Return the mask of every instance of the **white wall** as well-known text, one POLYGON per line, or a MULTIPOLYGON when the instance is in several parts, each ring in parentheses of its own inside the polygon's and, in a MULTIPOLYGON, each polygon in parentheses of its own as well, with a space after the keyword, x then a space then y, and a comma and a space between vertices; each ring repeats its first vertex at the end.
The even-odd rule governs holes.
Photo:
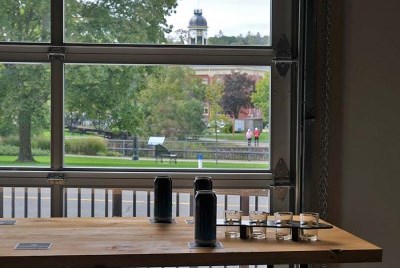
POLYGON ((337 194, 341 196, 340 223, 341 227, 383 248, 383 263, 373 264, 347 264, 342 267, 400 267, 400 51, 400 0, 385 0, 381 1, 367 0, 345 0, 343 12, 343 25, 344 29, 341 67, 343 71, 342 76, 342 88, 333 85, 333 90, 343 90, 341 98, 342 110, 342 117, 333 120, 342 120, 341 139, 341 156, 340 163, 341 185, 337 194))

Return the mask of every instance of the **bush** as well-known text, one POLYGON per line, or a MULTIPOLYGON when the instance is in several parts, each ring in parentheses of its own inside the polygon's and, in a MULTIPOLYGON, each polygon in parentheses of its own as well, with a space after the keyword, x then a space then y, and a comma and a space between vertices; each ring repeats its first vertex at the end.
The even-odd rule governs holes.
POLYGON ((0 155, 5 156, 15 156, 19 154, 19 148, 18 146, 8 145, 0 145, 0 155))
POLYGON ((100 156, 106 156, 117 157, 121 157, 122 155, 121 153, 114 151, 109 151, 105 152, 101 152, 97 154, 100 156))
POLYGON ((19 138, 16 136, 10 136, 6 137, 3 137, 2 140, 1 140, 4 145, 17 146, 18 148, 19 144, 19 138))
POLYGON ((107 152, 107 145, 106 141, 102 138, 98 137, 91 137, 89 138, 79 138, 69 139, 65 141, 65 151, 67 154, 90 155, 99 155, 107 152))
POLYGON ((50 144, 50 139, 48 138, 40 137, 42 138, 38 138, 32 139, 32 148, 35 148, 43 150, 50 150, 51 145, 50 144))
MULTIPOLYGON (((7 145, 0 145, 0 155, 5 156, 18 156, 19 152, 19 146, 7 145)), ((35 156, 48 156, 50 155, 50 151, 49 150, 37 149, 32 149, 32 155, 35 156)))

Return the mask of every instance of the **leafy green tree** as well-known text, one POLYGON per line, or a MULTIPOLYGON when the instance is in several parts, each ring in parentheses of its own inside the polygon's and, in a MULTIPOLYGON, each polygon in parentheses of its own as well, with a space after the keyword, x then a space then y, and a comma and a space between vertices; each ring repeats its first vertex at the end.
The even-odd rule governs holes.
POLYGON ((247 73, 233 72, 230 74, 224 75, 224 90, 223 95, 221 101, 221 105, 225 113, 232 115, 237 119, 242 108, 251 107, 252 105, 250 97, 251 94, 254 90, 255 82, 247 73))
POLYGON ((49 1, 24 0, 25 1, 5 0, 1 0, 0 17, 0 40, 4 41, 27 42, 46 42, 50 41, 50 5, 49 1))
POLYGON ((261 36, 260 32, 255 34, 255 35, 250 32, 248 32, 246 36, 241 35, 237 36, 225 36, 221 30, 218 34, 213 37, 208 38, 208 44, 211 45, 215 45, 246 46, 266 46, 270 45, 270 41, 269 36, 261 36))
POLYGON ((8 123, 6 128, 10 130, 17 126, 19 137, 19 153, 17 162, 29 162, 34 161, 31 148, 31 141, 32 131, 49 126, 48 117, 49 111, 50 83, 49 66, 40 64, 34 65, 25 65, 7 64, 0 73, 0 89, 3 95, 0 104, 0 111, 1 121, 8 123))
MULTIPOLYGON (((40 64, 34 65, 27 65, 5 64, 0 69, 0 117, 2 134, 13 134, 15 128, 19 135, 19 150, 18 161, 25 162, 29 162, 34 160, 32 155, 31 142, 32 132, 38 128, 48 126, 48 121, 50 91, 49 70, 49 66, 40 64)), ((23 41, 36 42, 48 42, 50 39, 50 6, 48 2, 44 1, 23 1, 5 0, 1 2, 0 17, 0 40, 19 42, 23 41)))
POLYGON ((270 72, 266 72, 261 80, 257 81, 255 90, 251 95, 251 99, 255 107, 259 108, 261 109, 264 123, 264 125, 268 124, 270 120, 269 116, 270 108, 270 72))
MULTIPOLYGON (((154 68, 131 66, 113 66, 100 65, 96 66, 68 66, 67 73, 67 85, 66 108, 69 114, 84 117, 91 120, 95 128, 102 131, 127 132, 131 134, 137 134, 142 132, 142 123, 144 119, 142 110, 137 103, 138 94, 144 88, 146 77, 154 68)), ((74 42, 109 43, 162 43, 166 41, 164 35, 171 31, 171 26, 167 24, 166 19, 174 10, 176 6, 176 0, 152 0, 142 1, 108 0, 84 1, 68 1, 66 9, 66 40, 74 42)))
POLYGON ((203 120, 203 110, 204 90, 199 79, 195 75, 193 69, 176 66, 170 66, 168 67, 158 67, 158 70, 149 75, 146 89, 140 92, 139 102, 145 112, 146 126, 148 135, 159 135, 169 137, 174 137, 183 138, 187 135, 199 134, 204 130, 205 126, 203 120))
POLYGON ((161 43, 165 42, 165 38, 164 34, 171 32, 172 26, 167 24, 166 17, 175 11, 177 4, 177 0, 138 0, 134 1, 118 0, 94 0, 90 1, 84 0, 66 1, 66 29, 65 33, 67 41, 72 42, 107 43, 161 43))
MULTIPOLYGON (((136 1, 116 0, 68 0, 66 4, 66 31, 65 35, 68 42, 131 43, 160 43, 165 42, 164 34, 170 32, 171 28, 166 21, 166 17, 172 13, 177 5, 175 0, 140 0, 136 1)), ((32 161, 31 144, 32 128, 34 124, 43 122, 40 118, 49 118, 48 113, 50 93, 49 86, 49 69, 42 66, 29 66, 16 67, 12 65, 6 65, 1 69, 2 83, 0 90, 1 100, 0 115, 2 119, 0 126, 2 133, 11 133, 10 129, 16 124, 19 128, 20 146, 19 161, 32 161), (7 107, 11 105, 16 107, 7 107)), ((126 129, 132 128, 128 125, 122 126, 120 124, 132 124, 121 119, 121 115, 115 107, 118 97, 120 102, 128 95, 132 78, 121 70, 120 76, 107 73, 108 68, 80 69, 72 70, 68 73, 73 75, 69 81, 68 98, 66 104, 68 115, 77 112, 91 115, 98 128, 114 125, 126 129), (88 86, 84 85, 83 80, 88 81, 88 86), (118 88, 114 85, 123 84, 118 88), (95 90, 89 93, 90 89, 95 90)), ((48 42, 50 38, 50 5, 48 1, 24 0, 20 1, 2 0, 0 14, 0 41, 11 41, 48 42)), ((119 111, 126 114, 129 103, 126 99, 125 108, 119 111)))

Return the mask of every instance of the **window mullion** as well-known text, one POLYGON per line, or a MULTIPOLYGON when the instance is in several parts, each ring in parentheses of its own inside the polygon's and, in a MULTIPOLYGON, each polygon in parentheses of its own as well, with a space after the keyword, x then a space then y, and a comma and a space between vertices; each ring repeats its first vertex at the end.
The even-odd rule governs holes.
MULTIPOLYGON (((54 59, 51 63, 51 169, 56 170, 60 170, 63 166, 64 140, 64 120, 63 111, 64 109, 63 105, 64 101, 64 63, 54 59)), ((62 46, 64 39, 64 0, 51 0, 51 46, 62 46)), ((63 189, 59 186, 51 186, 51 217, 61 217, 63 213, 63 189)))

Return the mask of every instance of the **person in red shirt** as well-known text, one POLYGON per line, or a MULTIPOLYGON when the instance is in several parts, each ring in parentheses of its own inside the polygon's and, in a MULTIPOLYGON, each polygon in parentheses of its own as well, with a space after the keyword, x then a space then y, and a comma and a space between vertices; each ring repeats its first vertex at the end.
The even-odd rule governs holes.
POLYGON ((254 131, 254 145, 257 146, 259 145, 259 142, 260 132, 257 127, 256 127, 254 131))

